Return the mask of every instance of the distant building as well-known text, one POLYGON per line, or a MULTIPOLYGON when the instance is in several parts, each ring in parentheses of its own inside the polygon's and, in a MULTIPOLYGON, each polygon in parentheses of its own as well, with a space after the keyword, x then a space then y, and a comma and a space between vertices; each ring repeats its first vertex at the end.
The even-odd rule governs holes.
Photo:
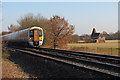
POLYGON ((92 38, 94 42, 101 43, 105 43, 105 36, 103 34, 99 33, 97 33, 95 28, 94 27, 91 35, 91 40, 92 38))

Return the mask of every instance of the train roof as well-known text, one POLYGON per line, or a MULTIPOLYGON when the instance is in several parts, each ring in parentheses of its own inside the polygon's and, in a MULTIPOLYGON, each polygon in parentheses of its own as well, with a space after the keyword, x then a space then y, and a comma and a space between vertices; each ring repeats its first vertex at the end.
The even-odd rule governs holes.
POLYGON ((42 28, 35 26, 33 27, 32 27, 25 29, 18 31, 11 33, 0 36, 1 37, 10 36, 8 35, 14 34, 18 32, 22 32, 30 29, 42 29, 42 28))
POLYGON ((42 29, 42 28, 35 26, 33 27, 29 28, 31 29, 42 29))

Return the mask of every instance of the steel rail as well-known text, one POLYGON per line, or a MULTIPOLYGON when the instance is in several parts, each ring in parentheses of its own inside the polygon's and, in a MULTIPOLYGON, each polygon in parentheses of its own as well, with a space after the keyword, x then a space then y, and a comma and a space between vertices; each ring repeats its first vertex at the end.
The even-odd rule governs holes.
POLYGON ((82 57, 91 58, 95 59, 106 62, 111 63, 119 64, 120 62, 120 57, 107 55, 95 54, 84 52, 76 52, 72 51, 60 50, 54 49, 42 48, 38 49, 40 48, 34 48, 37 49, 42 50, 50 52, 56 52, 64 54, 68 54, 82 57))
MULTIPOLYGON (((119 68, 120 70, 120 66, 111 64, 108 64, 100 62, 88 60, 74 57, 70 57, 68 56, 62 55, 51 53, 45 53, 45 55, 47 55, 51 56, 65 59, 73 61, 82 62, 82 64, 86 64, 86 63, 90 65, 94 65, 93 64, 98 67, 103 66, 101 67, 106 66, 103 68, 114 70, 115 72, 119 72, 120 74, 119 68)), ((29 51, 34 52, 39 54, 40 52, 39 51, 31 50, 29 48, 29 51)), ((26 50, 27 50, 27 49, 23 49, 26 50)))
MULTIPOLYGON (((28 52, 29 51, 25 52, 27 50, 21 49, 14 49, 21 52, 28 53, 35 56, 38 56, 46 58, 60 62, 64 63, 78 67, 84 68, 90 70, 97 72, 103 73, 103 74, 111 76, 111 77, 120 78, 120 75, 108 72, 109 71, 104 71, 94 68, 93 68, 86 66, 73 63, 71 63, 61 60, 50 58, 43 56, 41 56, 38 54, 47 55, 45 56, 56 57, 54 56, 61 57, 57 55, 53 55, 46 53, 40 52, 42 53, 36 54, 37 51, 31 51, 31 50, 28 52), (31 52, 35 54, 33 54, 29 53, 31 52)), ((63 57, 60 59, 64 58, 65 60, 65 58, 70 59, 69 57, 60 56, 63 57)))
MULTIPOLYGON (((88 66, 96 67, 96 68, 108 70, 113 72, 120 73, 119 68, 120 70, 120 66, 109 64, 107 64, 100 62, 93 61, 89 60, 83 59, 72 57, 65 56, 56 54, 48 53, 42 53, 38 51, 25 49, 21 49, 24 50, 25 50, 33 52, 39 54, 47 55, 52 57, 56 57, 61 59, 68 60, 74 62, 80 63, 88 66)), ((119 74, 119 76, 120 76, 120 75, 119 74)))
POLYGON ((71 53, 77 53, 84 54, 93 55, 105 57, 117 59, 120 59, 120 57, 118 56, 106 55, 102 54, 98 54, 86 52, 78 52, 72 51, 62 50, 56 49, 44 48, 35 48, 38 49, 42 50, 53 51, 62 52, 64 52, 68 53, 66 52, 71 53))

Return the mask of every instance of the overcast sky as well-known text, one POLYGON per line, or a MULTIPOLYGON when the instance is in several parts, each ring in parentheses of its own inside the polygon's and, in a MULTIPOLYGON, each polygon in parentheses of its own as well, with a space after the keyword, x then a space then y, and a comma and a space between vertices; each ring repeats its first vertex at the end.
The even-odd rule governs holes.
POLYGON ((2 25, 3 31, 7 31, 7 27, 11 24, 13 24, 18 25, 17 20, 21 18, 20 17, 25 15, 29 13, 33 13, 35 15, 40 14, 45 17, 49 19, 54 15, 58 15, 62 17, 65 17, 66 21, 67 19, 69 23, 74 25, 75 27, 75 34, 81 35, 84 34, 89 34, 91 33, 93 28, 97 28, 95 29, 99 32, 101 32, 105 31, 109 33, 112 32, 116 32, 118 29, 118 3, 116 2, 2 2, 2 25))

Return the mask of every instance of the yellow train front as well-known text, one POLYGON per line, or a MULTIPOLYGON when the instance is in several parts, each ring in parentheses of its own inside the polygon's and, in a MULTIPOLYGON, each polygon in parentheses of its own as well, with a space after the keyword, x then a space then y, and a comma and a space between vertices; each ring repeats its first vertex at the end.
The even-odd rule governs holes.
POLYGON ((42 45, 43 41, 43 32, 42 28, 38 27, 33 27, 29 29, 29 44, 33 46, 37 46, 42 45))

